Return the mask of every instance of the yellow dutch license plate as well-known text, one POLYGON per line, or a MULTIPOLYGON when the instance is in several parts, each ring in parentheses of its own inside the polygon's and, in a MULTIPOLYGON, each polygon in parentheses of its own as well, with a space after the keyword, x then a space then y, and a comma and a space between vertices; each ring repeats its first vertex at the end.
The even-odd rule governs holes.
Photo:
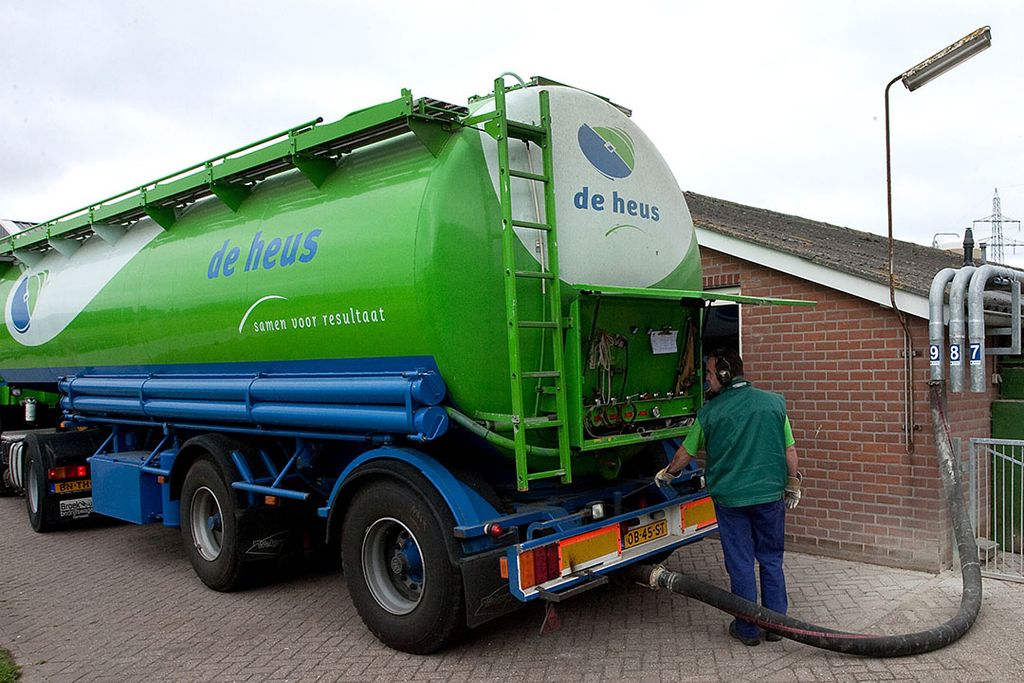
POLYGON ((623 548, 625 549, 664 537, 668 534, 667 524, 667 520, 660 520, 655 522, 627 531, 623 538, 623 548))
POLYGON ((54 484, 54 493, 58 494, 62 494, 82 492, 86 492, 91 491, 91 480, 74 480, 76 481, 58 482, 54 484))

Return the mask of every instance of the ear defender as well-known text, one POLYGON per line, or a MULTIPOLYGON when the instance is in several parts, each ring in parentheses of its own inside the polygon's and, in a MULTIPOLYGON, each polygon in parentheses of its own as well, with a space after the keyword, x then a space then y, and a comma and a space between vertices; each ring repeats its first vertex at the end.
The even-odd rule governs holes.
POLYGON ((715 359, 716 376, 720 384, 724 387, 729 385, 733 378, 731 364, 722 356, 716 356, 715 359))

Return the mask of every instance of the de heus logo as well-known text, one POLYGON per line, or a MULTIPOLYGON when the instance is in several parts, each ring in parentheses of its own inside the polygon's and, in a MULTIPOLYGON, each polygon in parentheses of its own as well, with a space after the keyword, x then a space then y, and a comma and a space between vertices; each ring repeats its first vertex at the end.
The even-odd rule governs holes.
POLYGON ((628 177, 635 167, 635 148, 631 137, 623 129, 608 127, 592 127, 584 123, 578 130, 578 143, 583 154, 600 173, 611 179, 620 179, 628 177))
POLYGON ((16 331, 23 334, 30 328, 32 315, 40 292, 45 282, 47 274, 45 270, 43 272, 23 277, 21 281, 17 286, 11 302, 10 311, 11 323, 16 331))
MULTIPOLYGON (((632 174, 636 164, 634 141, 625 130, 609 127, 593 127, 583 123, 578 130, 578 141, 582 153, 598 172, 612 181, 626 178, 632 174)), ((602 212, 606 211, 626 217, 658 222, 661 218, 659 208, 651 202, 629 197, 615 190, 608 196, 585 185, 573 195, 573 203, 576 209, 585 211, 602 212)), ((622 227, 638 227, 631 224, 621 224, 614 227, 608 234, 622 227)))
POLYGON ((278 267, 287 267, 297 263, 308 263, 314 259, 318 250, 318 240, 322 233, 322 229, 316 228, 305 235, 301 232, 283 237, 264 237, 262 231, 257 232, 250 243, 244 263, 240 260, 242 255, 241 248, 237 246, 232 246, 230 240, 225 240, 222 246, 212 255, 208 268, 208 279, 213 279, 219 276, 230 277, 240 268, 247 272, 263 270, 271 270, 278 267))

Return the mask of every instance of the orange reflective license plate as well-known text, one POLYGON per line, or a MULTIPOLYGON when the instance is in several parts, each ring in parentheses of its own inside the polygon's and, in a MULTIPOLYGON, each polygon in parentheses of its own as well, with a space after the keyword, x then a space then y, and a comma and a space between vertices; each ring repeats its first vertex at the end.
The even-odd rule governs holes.
POLYGON ((629 530, 623 535, 623 548, 625 549, 640 545, 668 535, 667 520, 660 520, 649 524, 629 530))
POLYGON ((57 482, 53 484, 54 493, 58 494, 62 494, 82 492, 87 492, 91 491, 91 480, 78 480, 62 482, 57 482))

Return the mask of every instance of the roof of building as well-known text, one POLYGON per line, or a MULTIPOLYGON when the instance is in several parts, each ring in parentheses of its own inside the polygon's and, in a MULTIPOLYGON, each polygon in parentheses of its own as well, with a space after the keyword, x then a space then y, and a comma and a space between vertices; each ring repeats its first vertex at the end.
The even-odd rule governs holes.
POLYGON ((6 219, 0 219, 0 237, 5 237, 20 232, 33 226, 34 224, 29 222, 6 219))
MULTIPOLYGON (((735 203, 691 192, 684 192, 697 230, 707 230, 797 257, 822 267, 889 287, 887 237, 795 216, 735 203)), ((963 263, 961 255, 896 239, 894 243, 894 270, 897 289, 927 298, 932 279, 939 270, 948 267, 959 268, 963 263)))

